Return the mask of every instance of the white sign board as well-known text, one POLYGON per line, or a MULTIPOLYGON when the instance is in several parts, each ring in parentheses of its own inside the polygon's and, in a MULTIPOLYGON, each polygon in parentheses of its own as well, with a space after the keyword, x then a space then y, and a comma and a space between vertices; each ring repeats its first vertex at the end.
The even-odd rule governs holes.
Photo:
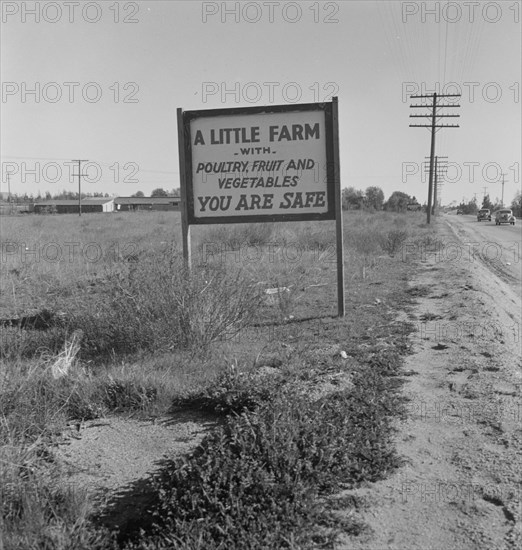
POLYGON ((187 205, 190 223, 232 223, 242 221, 266 221, 308 219, 335 219, 334 174, 331 154, 333 138, 330 104, 309 104, 258 108, 244 108, 203 111, 188 111, 183 114, 183 128, 185 145, 187 205))

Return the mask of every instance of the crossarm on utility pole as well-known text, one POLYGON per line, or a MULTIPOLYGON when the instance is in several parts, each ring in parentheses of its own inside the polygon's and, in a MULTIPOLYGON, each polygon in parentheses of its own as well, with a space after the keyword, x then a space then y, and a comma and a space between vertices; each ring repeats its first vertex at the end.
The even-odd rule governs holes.
MULTIPOLYGON (((428 95, 415 95, 409 96, 413 99, 426 98, 432 99, 432 105, 415 104, 410 106, 410 108, 431 108, 431 113, 415 115, 410 115, 410 118, 431 118, 431 124, 410 124, 409 127, 416 127, 429 128, 431 132, 430 163, 429 173, 427 223, 430 224, 432 211, 432 195, 434 195, 436 203, 437 170, 434 165, 435 149, 435 135, 438 128, 458 128, 459 124, 438 124, 439 119, 444 118, 457 118, 461 115, 441 114, 437 114, 437 108, 456 108, 461 106, 453 104, 449 105, 437 105, 437 99, 449 97, 460 97, 462 94, 440 94, 435 93, 428 95), (435 177, 435 193, 433 193, 433 185, 435 177)), ((434 205, 433 211, 435 211, 434 205)))

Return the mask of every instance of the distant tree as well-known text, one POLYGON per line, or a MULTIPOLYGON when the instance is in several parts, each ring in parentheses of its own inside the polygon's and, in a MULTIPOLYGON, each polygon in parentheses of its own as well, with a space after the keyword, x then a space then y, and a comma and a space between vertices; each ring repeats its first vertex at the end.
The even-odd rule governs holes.
POLYGON ((382 210, 384 202, 384 194, 381 188, 375 186, 371 186, 366 189, 365 194, 365 204, 368 208, 372 208, 376 210, 382 210))
MULTIPOLYGON (((62 193, 55 194, 52 198, 56 200, 73 200, 78 198, 78 192, 68 191, 64 189, 60 192, 62 193)), ((87 195, 82 193, 82 197, 87 195)))
POLYGON ((463 211, 464 214, 476 214, 479 208, 478 207, 477 202, 475 198, 474 198, 467 203, 463 201, 457 206, 458 209, 463 211))
MULTIPOLYGON (((57 200, 78 200, 79 195, 77 191, 73 191, 61 190, 63 191, 59 193, 52 196, 52 199, 57 200)), ((92 193, 87 194, 82 192, 81 195, 82 198, 86 198, 93 195, 92 194, 92 193)))
POLYGON ((504 207, 499 197, 495 197, 495 202, 492 202, 492 204, 491 211, 494 212, 504 207))
POLYGON ((353 187, 349 187, 342 190, 342 205, 343 209, 362 209, 364 205, 364 194, 361 190, 357 190, 353 187))
POLYGON ((522 192, 518 191, 513 200, 511 204, 511 208, 513 211, 514 216, 518 218, 522 218, 522 192))
POLYGON ((384 206, 385 210, 400 212, 407 210, 407 205, 412 201, 411 197, 407 194, 399 191, 394 191, 386 202, 384 206))
POLYGON ((135 197, 136 197, 140 198, 145 196, 143 192, 142 191, 138 191, 134 194, 130 196, 135 197))
POLYGON ((168 193, 162 188, 156 188, 158 189, 154 189, 151 194, 151 197, 168 197, 168 193))
POLYGON ((479 210, 476 198, 475 196, 466 206, 466 213, 472 214, 476 214, 479 210))
MULTIPOLYGON (((45 193, 45 200, 51 200, 52 198, 51 192, 47 191, 45 193)), ((40 198, 40 193, 39 193, 37 198, 40 199, 41 197, 40 198)))
POLYGON ((169 195, 174 197, 179 196, 180 196, 180 188, 173 188, 169 195))
POLYGON ((490 199, 490 198, 489 194, 488 194, 484 196, 484 197, 481 208, 485 209, 489 209, 491 210, 493 209, 493 205, 490 199))

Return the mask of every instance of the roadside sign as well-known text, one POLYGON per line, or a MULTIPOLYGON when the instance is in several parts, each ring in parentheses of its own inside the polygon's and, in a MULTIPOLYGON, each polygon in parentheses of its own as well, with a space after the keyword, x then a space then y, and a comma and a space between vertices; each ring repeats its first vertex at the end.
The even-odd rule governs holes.
MULTIPOLYGON (((190 225, 319 220, 337 220, 338 278, 343 277, 342 222, 339 163, 338 120, 338 98, 333 98, 333 102, 188 111, 177 109, 183 245, 185 261, 190 266, 190 225)), ((339 310, 344 315, 344 288, 341 288, 339 310)))

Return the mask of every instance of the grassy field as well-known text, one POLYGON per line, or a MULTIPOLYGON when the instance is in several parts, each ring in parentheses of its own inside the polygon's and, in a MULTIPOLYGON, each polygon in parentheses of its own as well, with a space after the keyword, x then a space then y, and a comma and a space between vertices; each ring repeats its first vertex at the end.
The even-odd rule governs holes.
POLYGON ((147 213, 1 217, 0 318, 14 320, 46 313, 45 331, 14 323, 0 330, 0 548, 12 549, 163 548, 292 548, 330 547, 340 531, 356 534, 365 528, 354 521, 341 520, 335 510, 358 505, 337 500, 338 490, 382 477, 400 463, 392 444, 392 418, 403 413, 400 386, 401 356, 408 352, 408 328, 395 322, 396 314, 410 303, 407 287, 411 266, 400 252, 404 242, 431 244, 436 239, 420 214, 348 212, 344 217, 347 316, 337 319, 334 222, 210 226, 193 228, 194 269, 189 277, 180 258, 180 221, 178 213, 147 213), (155 479, 155 508, 131 528, 114 533, 92 515, 88 495, 68 487, 52 452, 54 441, 69 421, 96 418, 112 414, 165 414, 174 409, 199 408, 224 417, 224 423, 189 456, 165 466, 155 479), (271 366, 274 374, 261 377, 258 366, 271 366))

